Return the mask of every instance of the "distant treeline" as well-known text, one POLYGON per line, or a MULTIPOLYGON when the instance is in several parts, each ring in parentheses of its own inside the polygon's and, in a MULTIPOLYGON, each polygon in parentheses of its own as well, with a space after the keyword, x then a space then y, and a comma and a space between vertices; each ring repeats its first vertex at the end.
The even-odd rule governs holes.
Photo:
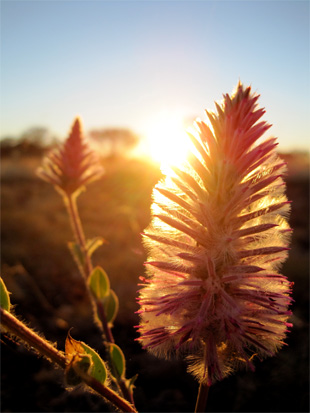
MULTIPOLYGON (((0 140, 1 150, 1 157, 16 156, 24 155, 29 156, 41 156, 53 147, 57 146, 62 139, 55 136, 46 128, 42 127, 33 127, 24 132, 18 137, 5 137, 0 140)), ((94 129, 85 134, 89 140, 100 154, 105 157, 114 157, 126 153, 135 147, 140 142, 140 137, 129 129, 123 128, 101 128, 99 129, 94 129)))
MULTIPOLYGON (((33 127, 24 132, 18 137, 5 137, 0 140, 0 147, 1 157, 42 156, 52 148, 58 145, 62 140, 51 133, 47 128, 41 127, 33 127)), ((121 156, 127 153, 136 147, 140 140, 140 136, 136 134, 129 129, 123 128, 100 128, 92 130, 84 134, 101 156, 107 158, 121 156)), ((289 175, 300 175, 309 177, 309 152, 296 152, 287 153, 280 153, 280 156, 287 162, 289 175)))

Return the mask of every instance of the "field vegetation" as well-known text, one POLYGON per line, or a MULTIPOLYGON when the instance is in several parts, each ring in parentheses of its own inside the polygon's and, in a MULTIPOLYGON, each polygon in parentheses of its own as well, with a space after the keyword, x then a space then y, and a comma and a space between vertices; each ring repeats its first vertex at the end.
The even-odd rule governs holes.
MULTIPOLYGON (((60 196, 54 189, 36 176, 35 171, 41 162, 44 148, 6 147, 2 149, 1 170, 1 256, 1 271, 17 315, 62 349, 69 329, 74 338, 84 341, 104 354, 99 334, 92 322, 90 305, 85 295, 83 283, 67 246, 72 237, 67 215, 60 196)), ((136 407, 142 412, 193 411, 198 385, 187 372, 183 362, 159 360, 146 353, 135 340, 137 334, 134 328, 138 323, 136 299, 139 279, 144 273, 143 263, 147 257, 141 242, 141 233, 150 221, 150 210, 152 187, 162 177, 158 166, 142 159, 126 157, 118 154, 101 160, 106 172, 99 181, 92 183, 78 199, 80 213, 87 237, 102 236, 106 241, 94 254, 92 261, 105 269, 119 298, 120 310, 114 325, 114 337, 125 353, 129 378, 139 372, 135 391, 136 407)), ((256 372, 241 372, 215 385, 210 391, 208 411, 229 411, 308 412, 309 364, 308 330, 309 252, 309 157, 305 154, 282 155, 288 161, 287 191, 288 199, 293 200, 290 224, 294 231, 290 254, 282 273, 295 283, 293 290, 293 328, 287 339, 287 344, 277 356, 257 364, 256 372)), ((46 360, 41 359, 4 334, 2 338, 2 412, 26 412, 47 411, 54 412, 109 411, 109 407, 94 395, 84 394, 78 388, 69 393, 65 389, 61 371, 53 369, 46 360)))

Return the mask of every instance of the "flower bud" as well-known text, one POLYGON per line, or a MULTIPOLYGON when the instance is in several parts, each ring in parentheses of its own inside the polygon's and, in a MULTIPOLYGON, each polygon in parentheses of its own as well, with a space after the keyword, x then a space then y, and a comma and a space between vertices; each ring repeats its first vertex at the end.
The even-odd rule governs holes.
POLYGON ((101 177, 103 173, 103 168, 96 153, 90 147, 83 137, 81 129, 81 122, 79 118, 76 118, 73 125, 70 133, 63 145, 53 150, 44 158, 42 167, 38 168, 37 173, 39 177, 55 186, 59 190, 68 195, 76 194, 81 190, 83 186, 101 177))

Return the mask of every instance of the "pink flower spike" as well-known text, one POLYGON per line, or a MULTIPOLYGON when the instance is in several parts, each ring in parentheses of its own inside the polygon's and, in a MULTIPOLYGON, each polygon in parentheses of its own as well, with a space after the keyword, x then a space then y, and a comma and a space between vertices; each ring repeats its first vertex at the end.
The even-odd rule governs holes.
POLYGON ((216 113, 207 111, 209 126, 204 122, 196 122, 197 136, 189 135, 194 149, 182 167, 172 168, 175 175, 167 178, 158 184, 153 194, 154 199, 152 221, 142 237, 148 253, 146 272, 147 280, 139 292, 140 315, 139 340, 146 349, 159 357, 169 357, 174 354, 187 357, 189 371, 201 382, 211 385, 243 366, 254 369, 252 360, 256 354, 259 359, 274 355, 283 345, 288 328, 293 325, 287 321, 292 312, 288 308, 292 301, 290 296, 292 285, 279 271, 280 264, 284 262, 288 254, 288 243, 291 233, 287 220, 291 203, 286 199, 284 177, 286 166, 274 151, 277 145, 275 138, 259 141, 271 125, 260 120, 266 111, 257 108, 258 95, 253 95, 250 88, 239 83, 232 97, 225 93, 222 104, 216 104, 216 113))
POLYGON ((43 160, 43 165, 37 171, 37 175, 44 180, 52 184, 61 192, 67 195, 78 194, 81 190, 83 186, 101 177, 104 172, 97 155, 89 146, 83 137, 80 118, 76 118, 73 125, 70 133, 63 145, 51 151, 43 160))

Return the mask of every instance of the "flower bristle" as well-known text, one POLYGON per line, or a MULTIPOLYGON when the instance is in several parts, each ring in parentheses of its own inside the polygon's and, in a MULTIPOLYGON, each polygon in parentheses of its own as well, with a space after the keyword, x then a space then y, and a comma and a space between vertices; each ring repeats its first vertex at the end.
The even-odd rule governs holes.
POLYGON ((147 281, 139 292, 140 313, 139 340, 146 349, 161 357, 168 357, 172 354, 187 355, 189 370, 200 381, 210 385, 222 379, 243 365, 254 368, 252 360, 255 354, 259 358, 273 355, 282 345, 287 332, 291 289, 291 284, 286 277, 278 273, 279 267, 287 257, 291 231, 287 222, 290 206, 285 194, 285 185, 282 178, 286 171, 286 166, 275 153, 276 141, 273 137, 259 143, 258 141, 271 125, 259 120, 266 111, 257 108, 258 95, 252 94, 250 86, 245 88, 240 81, 233 96, 226 94, 221 105, 216 104, 217 113, 207 112, 209 124, 200 121, 196 123, 197 133, 189 136, 196 148, 181 168, 173 168, 174 175, 159 183, 153 192, 152 221, 145 232, 143 241, 148 253, 147 270, 147 281))
POLYGON ((59 190, 67 195, 76 194, 87 184, 101 177, 104 171, 97 155, 90 147, 83 136, 81 120, 78 116, 74 122, 68 137, 64 144, 55 149, 51 150, 44 159, 42 167, 38 168, 37 173, 39 177, 55 186, 59 190))

